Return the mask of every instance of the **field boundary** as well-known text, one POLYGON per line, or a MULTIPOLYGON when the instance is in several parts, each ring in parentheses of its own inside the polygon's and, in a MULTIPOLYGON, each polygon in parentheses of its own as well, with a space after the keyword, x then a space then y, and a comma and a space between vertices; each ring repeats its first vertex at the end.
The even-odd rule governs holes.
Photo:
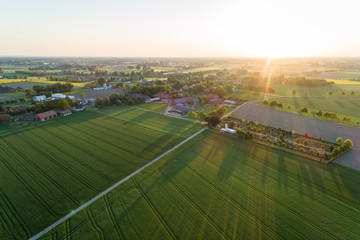
POLYGON ((132 173, 107 189, 88 201, 57 221, 52 224, 43 230, 32 237, 31 236, 30 240, 34 240, 37 239, 57 226, 88 206, 111 191, 143 170, 157 161, 176 149, 196 136, 209 128, 205 127, 189 137, 169 150, 154 159, 142 167, 132 173))

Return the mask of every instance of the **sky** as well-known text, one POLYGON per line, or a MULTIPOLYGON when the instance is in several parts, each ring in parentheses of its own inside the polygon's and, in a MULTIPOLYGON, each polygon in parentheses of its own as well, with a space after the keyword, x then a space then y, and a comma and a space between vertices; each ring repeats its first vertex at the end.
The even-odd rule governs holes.
POLYGON ((331 0, 220 0, 216 1, 210 0, 104 0, 100 1, 80 0, 45 1, 40 0, 0 0, 0 56, 87 56, 98 57, 102 56, 117 57, 360 57, 360 21, 358 16, 360 1, 354 0, 335 1, 331 0))

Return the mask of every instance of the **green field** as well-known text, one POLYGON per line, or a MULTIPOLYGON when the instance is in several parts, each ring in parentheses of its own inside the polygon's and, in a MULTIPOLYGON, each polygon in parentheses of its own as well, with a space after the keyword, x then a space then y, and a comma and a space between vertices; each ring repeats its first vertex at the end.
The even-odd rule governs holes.
POLYGON ((125 107, 110 107, 100 110, 83 112, 45 122, 35 123, 28 126, 12 127, 0 126, 0 239, 23 239, 28 238, 90 199, 172 147, 199 130, 203 126, 191 122, 164 116, 160 114, 123 106, 125 107))
POLYGON ((165 113, 166 109, 168 105, 167 103, 161 103, 153 102, 151 103, 146 103, 138 105, 136 105, 136 107, 149 110, 154 111, 161 113, 165 113))
POLYGON ((290 98, 277 98, 271 99, 282 103, 286 105, 284 109, 289 105, 294 111, 300 112, 302 108, 306 107, 310 109, 320 110, 324 112, 325 111, 338 113, 347 116, 358 119, 360 119, 360 98, 336 97, 324 97, 318 98, 304 97, 300 98, 296 97, 290 98))
POLYGON ((360 192, 358 185, 360 178, 360 172, 335 164, 323 165, 282 152, 207 130, 143 171, 51 231, 41 239, 207 239, 360 239, 360 192))

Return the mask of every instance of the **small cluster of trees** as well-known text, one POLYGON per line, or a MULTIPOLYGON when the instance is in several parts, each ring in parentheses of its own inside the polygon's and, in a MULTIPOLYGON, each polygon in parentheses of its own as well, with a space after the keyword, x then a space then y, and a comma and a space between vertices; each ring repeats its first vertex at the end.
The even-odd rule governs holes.
POLYGON ((333 148, 332 153, 330 155, 333 157, 335 157, 339 155, 349 149, 353 147, 353 143, 350 139, 346 139, 344 142, 343 140, 340 136, 336 141, 338 142, 336 143, 342 144, 339 147, 335 148, 333 148))
POLYGON ((41 85, 34 85, 31 90, 26 90, 26 95, 29 96, 42 95, 46 95, 47 97, 51 96, 52 93, 57 93, 70 92, 73 88, 74 86, 70 83, 63 83, 65 84, 59 83, 54 84, 45 86, 41 85))
POLYGON ((140 98, 131 98, 127 96, 121 95, 123 94, 119 94, 113 93, 108 99, 107 97, 103 98, 97 98, 95 104, 99 107, 104 107, 108 106, 115 105, 119 106, 123 104, 129 105, 133 105, 140 104, 144 103, 144 99, 140 98))
POLYGON ((138 84, 138 85, 133 86, 130 91, 132 93, 138 93, 150 96, 154 96, 156 94, 160 92, 169 93, 171 92, 171 86, 167 84, 163 84, 161 85, 157 84, 151 85, 142 85, 138 84))
MULTIPOLYGON (((283 104, 279 102, 275 101, 271 101, 270 104, 271 107, 275 107, 282 108, 283 106, 283 104)), ((269 104, 267 100, 264 100, 263 103, 265 105, 269 104)))

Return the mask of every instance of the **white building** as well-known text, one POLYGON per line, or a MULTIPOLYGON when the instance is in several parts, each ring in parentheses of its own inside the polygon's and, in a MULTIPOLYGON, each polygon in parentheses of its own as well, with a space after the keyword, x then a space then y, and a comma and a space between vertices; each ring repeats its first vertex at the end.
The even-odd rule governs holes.
POLYGON ((110 84, 109 87, 106 83, 102 86, 104 87, 96 88, 92 89, 94 90, 102 90, 111 89, 112 86, 110 84))
POLYGON ((236 134, 236 130, 228 128, 227 124, 225 124, 225 128, 221 128, 220 131, 222 133, 229 133, 235 135, 236 134))
POLYGON ((161 99, 158 97, 154 98, 146 99, 145 102, 148 103, 156 101, 160 101, 161 99))
POLYGON ((45 95, 42 95, 38 96, 34 96, 33 99, 34 102, 42 102, 46 101, 46 96, 45 95))
POLYGON ((75 100, 75 97, 74 96, 66 95, 65 95, 61 93, 55 93, 54 95, 53 93, 51 98, 52 100, 61 99, 65 99, 67 97, 73 100, 75 100))

